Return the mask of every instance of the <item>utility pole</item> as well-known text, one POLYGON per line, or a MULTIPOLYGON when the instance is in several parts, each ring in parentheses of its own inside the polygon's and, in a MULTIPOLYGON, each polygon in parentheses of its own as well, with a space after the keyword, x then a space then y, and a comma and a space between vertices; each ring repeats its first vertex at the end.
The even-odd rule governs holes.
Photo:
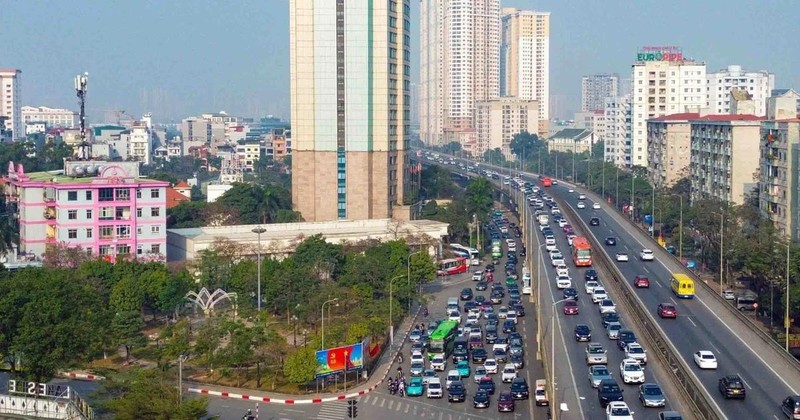
POLYGON ((78 149, 77 158, 79 160, 89 160, 90 156, 90 149, 89 145, 86 141, 86 128, 85 103, 88 86, 88 72, 86 72, 82 75, 75 76, 74 83, 76 92, 79 99, 80 113, 80 128, 81 142, 78 149))

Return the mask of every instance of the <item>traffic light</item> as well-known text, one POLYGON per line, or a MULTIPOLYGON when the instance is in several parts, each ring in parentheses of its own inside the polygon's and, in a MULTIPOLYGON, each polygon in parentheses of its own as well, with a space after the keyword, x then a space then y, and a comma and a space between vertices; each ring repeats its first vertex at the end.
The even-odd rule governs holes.
POLYGON ((356 418, 357 416, 357 401, 355 400, 349 400, 348 403, 348 417, 351 418, 356 418))

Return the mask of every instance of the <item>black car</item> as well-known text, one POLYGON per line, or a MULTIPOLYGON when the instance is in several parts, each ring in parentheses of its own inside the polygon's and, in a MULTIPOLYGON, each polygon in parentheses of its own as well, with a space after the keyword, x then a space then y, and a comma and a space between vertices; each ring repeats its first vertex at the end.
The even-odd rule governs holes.
POLYGON ((563 294, 563 298, 566 299, 578 300, 578 293, 576 289, 571 287, 569 288, 564 289, 563 294))
MULTIPOLYGON (((483 304, 486 300, 485 296, 481 295, 476 295, 478 296, 475 296, 474 300, 478 305, 483 304)), ((477 289, 480 290, 482 289, 477 289)))
POLYGON ((493 264, 487 264, 485 268, 485 271, 488 272, 494 272, 495 268, 493 264))
POLYGON ((497 326, 491 325, 487 325, 484 337, 487 344, 494 344, 497 339, 498 339, 498 330, 497 326))
POLYGON ((604 314, 602 314, 602 321, 604 328, 608 326, 609 323, 614 322, 621 322, 618 313, 614 312, 608 312, 604 314))
POLYGON ((475 394, 473 398, 473 408, 488 408, 490 404, 490 397, 486 390, 479 389, 475 394))
POLYGON ((590 269, 586 270, 585 275, 584 274, 585 281, 597 281, 598 279, 598 273, 593 269, 590 269))
POLYGON ((524 308, 522 304, 518 304, 511 307, 516 311, 518 317, 523 317, 525 316, 525 312, 524 308))
POLYGON ((576 341, 591 341, 591 330, 589 326, 585 324, 578 324, 575 328, 574 333, 575 331, 575 337, 576 341))
POLYGON ((466 390, 463 383, 461 381, 457 381, 452 383, 448 389, 448 402, 464 402, 466 398, 466 390))
POLYGON ((617 239, 614 237, 609 237, 605 238, 605 244, 609 246, 616 246, 617 242, 617 239))
POLYGON ((529 398, 529 390, 528 385, 525 378, 517 377, 512 381, 510 390, 514 399, 518 400, 527 399, 529 398))
POLYGON ((512 320, 506 320, 503 322, 502 329, 503 333, 510 333, 516 331, 516 325, 514 321, 512 320))
POLYGON ((467 301, 464 305, 464 310, 465 312, 469 312, 470 309, 473 309, 479 307, 479 305, 477 302, 470 300, 471 301, 467 301))
POLYGON ((589 225, 592 226, 599 226, 600 224, 600 219, 597 217, 592 217, 590 220, 589 225))
POLYGON ((746 395, 746 391, 742 379, 737 375, 728 375, 719 379, 719 390, 726 399, 730 398, 745 399, 746 395))
POLYGON ((604 409, 611 401, 623 401, 623 391, 614 379, 603 379, 600 383, 598 387, 598 398, 601 405, 604 409))
POLYGON ((621 351, 626 349, 628 343, 635 342, 637 341, 635 334, 633 331, 626 329, 621 329, 618 334, 617 344, 621 351))
POLYGON ((524 246, 522 246, 520 252, 520 256, 525 257, 526 255, 526 247, 524 246))
MULTIPOLYGON (((488 284, 486 281, 478 281, 475 286, 475 289, 478 291, 483 291, 487 290, 488 284)), ((477 296, 476 299, 477 301, 477 296)))
POLYGON ((461 300, 471 300, 473 297, 473 292, 471 288, 463 288, 460 295, 461 300))
POLYGON ((497 402, 499 412, 514 412, 515 406, 514 399, 510 391, 506 391, 501 392, 497 402))
POLYGON ((524 356, 522 355, 511 355, 509 359, 509 362, 513 364, 515 368, 520 369, 524 368, 524 356))
POLYGON ((476 364, 483 364, 487 358, 487 351, 482 347, 476 347, 471 350, 471 354, 472 362, 476 364))
POLYGON ((485 392, 490 395, 493 395, 495 391, 495 384, 491 378, 489 377, 485 377, 480 380, 478 388, 480 390, 486 391, 485 392))

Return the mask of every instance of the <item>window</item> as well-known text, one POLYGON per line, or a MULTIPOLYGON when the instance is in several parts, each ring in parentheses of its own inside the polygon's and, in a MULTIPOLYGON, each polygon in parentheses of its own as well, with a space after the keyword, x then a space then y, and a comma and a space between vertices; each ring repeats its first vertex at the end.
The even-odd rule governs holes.
POLYGON ((142 193, 140 189, 137 189, 136 192, 136 198, 142 198, 142 193))
POLYGON ((99 249, 99 253, 101 256, 110 255, 111 255, 111 249, 112 251, 111 245, 100 245, 99 249))
POLYGON ((113 239, 114 235, 114 230, 113 226, 101 226, 100 229, 100 239, 113 239))
POLYGON ((99 219, 102 220, 113 220, 114 216, 114 208, 112 207, 102 207, 100 210, 100 215, 99 219))
POLYGON ((88 220, 92 220, 93 216, 92 211, 93 210, 89 209, 85 211, 87 221, 88 220))
POLYGON ((117 238, 125 239, 130 238, 130 236, 131 230, 129 225, 119 225, 117 226, 116 227, 116 233, 117 238))
POLYGON ((93 236, 93 229, 91 228, 87 228, 86 231, 86 237, 87 239, 91 239, 93 236))
POLYGON ((151 232, 152 234, 156 234, 160 233, 160 225, 154 225, 152 226, 151 227, 151 232))
POLYGON ((116 200, 126 201, 125 200, 130 200, 130 190, 126 188, 118 188, 115 190, 116 200))
POLYGON ((87 190, 86 192, 85 190, 85 197, 87 201, 91 201, 92 199, 92 192, 91 190, 87 190))
POLYGON ((141 208, 137 208, 137 217, 141 218, 143 213, 143 209, 141 208))
POLYGON ((143 255, 143 249, 142 245, 138 245, 137 248, 137 255, 143 255))
POLYGON ((158 189, 151 189, 150 193, 150 197, 153 198, 159 198, 160 196, 160 190, 158 189))
POLYGON ((160 208, 158 207, 154 207, 152 208, 151 209, 151 217, 159 217, 160 215, 160 208))
POLYGON ((71 239, 77 239, 77 229, 69 229, 68 232, 68 238, 71 239))
POLYGON ((121 244, 123 245, 117 245, 117 254, 118 256, 129 255, 130 253, 130 246, 126 244, 121 244))
POLYGON ((68 201, 77 201, 78 197, 78 192, 76 191, 68 191, 67 195, 68 197, 68 201))
POLYGON ((160 244, 152 244, 151 247, 151 253, 156 254, 160 254, 160 244))
POLYGON ((77 210, 69 210, 68 213, 68 220, 76 220, 77 218, 77 210))
POLYGON ((99 191, 99 201, 113 201, 114 197, 114 195, 113 197, 114 192, 113 188, 101 188, 99 191))

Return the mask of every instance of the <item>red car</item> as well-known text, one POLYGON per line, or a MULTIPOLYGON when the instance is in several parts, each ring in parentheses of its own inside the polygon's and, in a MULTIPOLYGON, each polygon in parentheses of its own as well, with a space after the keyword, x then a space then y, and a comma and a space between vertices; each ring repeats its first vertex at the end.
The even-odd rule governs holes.
POLYGON ((634 285, 638 288, 649 288, 650 284, 649 280, 646 276, 642 275, 637 275, 634 279, 634 285))
POLYGON ((562 227, 562 230, 565 234, 571 231, 573 231, 573 227, 571 225, 567 224, 562 227))
POLYGON ((657 309, 658 313, 661 318, 677 318, 677 310, 673 304, 669 303, 660 303, 657 309))
POLYGON ((579 312, 578 304, 576 301, 572 300, 567 300, 563 302, 563 311, 565 315, 577 315, 579 312))

